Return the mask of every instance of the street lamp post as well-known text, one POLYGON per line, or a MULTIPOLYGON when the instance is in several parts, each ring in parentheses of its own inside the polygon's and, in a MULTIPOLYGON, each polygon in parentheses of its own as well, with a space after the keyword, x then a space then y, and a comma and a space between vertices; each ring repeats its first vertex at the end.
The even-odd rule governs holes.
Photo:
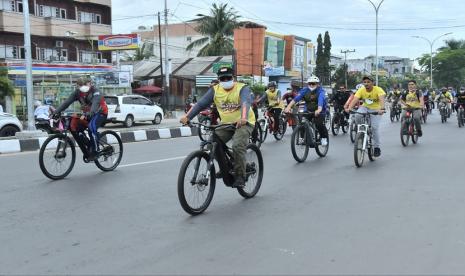
POLYGON ((341 53, 343 53, 345 57, 344 60, 344 68, 345 74, 344 72, 345 81, 345 85, 346 89, 348 88, 347 77, 347 73, 348 69, 347 62, 347 54, 350 53, 355 52, 355 49, 351 50, 341 50, 341 53))
POLYGON ((425 37, 419 36, 413 36, 411 37, 422 39, 428 42, 430 46, 430 89, 434 88, 433 87, 433 73, 432 69, 433 51, 433 47, 434 43, 440 38, 451 34, 453 33, 451 32, 440 35, 433 40, 432 41, 425 37))
POLYGON ((377 5, 376 5, 370 0, 368 0, 373 6, 375 10, 376 16, 376 85, 378 85, 378 78, 379 74, 378 70, 379 65, 378 58, 378 17, 379 9, 382 4, 385 1, 383 0, 377 5))

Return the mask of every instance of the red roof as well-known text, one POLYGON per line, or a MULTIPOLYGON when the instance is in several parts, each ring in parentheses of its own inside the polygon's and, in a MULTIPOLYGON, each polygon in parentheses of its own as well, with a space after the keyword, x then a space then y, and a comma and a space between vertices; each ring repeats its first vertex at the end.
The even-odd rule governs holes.
POLYGON ((158 94, 162 93, 162 89, 160 87, 154 86, 143 86, 139 88, 133 90, 134 93, 154 94, 158 94))

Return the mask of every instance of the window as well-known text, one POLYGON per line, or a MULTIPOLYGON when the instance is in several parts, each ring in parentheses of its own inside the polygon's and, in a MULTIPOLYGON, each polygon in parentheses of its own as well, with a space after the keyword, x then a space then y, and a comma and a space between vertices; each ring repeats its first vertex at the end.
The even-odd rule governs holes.
POLYGON ((93 20, 94 23, 101 24, 101 15, 99 14, 95 14, 95 20, 93 20))
POLYGON ((62 19, 66 19, 67 17, 66 10, 64 9, 60 9, 60 15, 62 19))
POLYGON ((137 104, 144 105, 152 105, 152 103, 148 100, 144 98, 137 98, 137 104))
POLYGON ((16 1, 10 0, 0 0, 0 10, 12 11, 16 11, 15 2, 16 1))
POLYGON ((19 12, 23 12, 23 5, 22 0, 20 0, 16 2, 16 11, 19 12))
MULTIPOLYGON (((107 104, 108 105, 118 105, 118 98, 116 97, 104 97, 107 104)), ((124 97, 123 101, 124 103, 124 99, 125 99, 124 97)))
POLYGON ((125 104, 135 104, 132 98, 130 97, 124 97, 122 103, 125 104))
POLYGON ((102 23, 100 14, 96 14, 92 13, 78 11, 78 22, 87 23, 95 23, 100 24, 102 23))
POLYGON ((37 12, 38 16, 45 17, 59 17, 60 15, 59 9, 54 7, 42 5, 37 5, 37 12))
POLYGON ((187 36, 189 37, 186 37, 187 42, 191 42, 192 41, 192 37, 191 36, 187 36))
POLYGON ((25 59, 26 58, 25 49, 24 47, 18 47, 18 54, 17 58, 21 59, 25 59))

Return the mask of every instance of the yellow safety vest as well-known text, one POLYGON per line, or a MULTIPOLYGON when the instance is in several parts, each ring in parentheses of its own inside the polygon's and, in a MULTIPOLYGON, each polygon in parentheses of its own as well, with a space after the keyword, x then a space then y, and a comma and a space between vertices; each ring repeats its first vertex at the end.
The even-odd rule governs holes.
POLYGON ((283 108, 284 106, 282 102, 278 106, 278 89, 275 89, 274 92, 270 91, 271 90, 266 90, 267 99, 268 101, 269 107, 283 108))
MULTIPOLYGON (((219 85, 215 85, 214 88, 215 95, 214 96, 214 102, 217 107, 222 123, 228 124, 235 123, 241 119, 241 114, 240 93, 241 89, 245 86, 245 84, 236 82, 231 90, 227 91, 219 85)), ((248 121, 252 126, 255 125, 255 121, 256 121, 254 113, 251 107, 248 114, 248 121)))

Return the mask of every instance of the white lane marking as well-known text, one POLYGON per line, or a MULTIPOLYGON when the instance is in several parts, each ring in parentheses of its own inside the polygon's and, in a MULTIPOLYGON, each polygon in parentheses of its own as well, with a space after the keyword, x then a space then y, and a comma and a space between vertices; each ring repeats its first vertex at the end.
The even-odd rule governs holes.
POLYGON ((171 161, 183 159, 187 156, 180 156, 178 157, 169 158, 165 159, 155 160, 143 162, 134 163, 122 165, 119 166, 119 168, 129 167, 142 165, 151 164, 166 162, 171 161))

